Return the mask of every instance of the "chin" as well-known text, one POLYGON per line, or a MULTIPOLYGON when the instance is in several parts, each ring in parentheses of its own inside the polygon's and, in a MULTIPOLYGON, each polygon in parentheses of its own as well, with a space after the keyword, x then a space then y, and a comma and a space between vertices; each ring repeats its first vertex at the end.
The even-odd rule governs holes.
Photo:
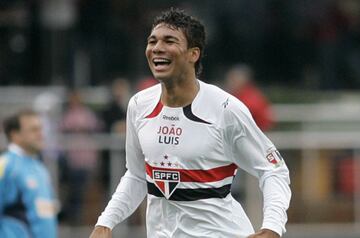
POLYGON ((162 82, 167 81, 168 81, 169 78, 172 78, 168 75, 162 74, 153 73, 154 78, 162 82))
POLYGON ((33 151, 36 153, 40 153, 44 148, 45 147, 41 144, 42 145, 37 145, 33 147, 33 151))

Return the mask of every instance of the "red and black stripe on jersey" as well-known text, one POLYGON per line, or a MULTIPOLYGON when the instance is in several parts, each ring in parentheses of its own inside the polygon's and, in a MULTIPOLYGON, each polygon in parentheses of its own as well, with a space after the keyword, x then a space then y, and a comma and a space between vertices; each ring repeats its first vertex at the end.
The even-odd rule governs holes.
MULTIPOLYGON (((226 184, 222 184, 218 187, 214 187, 211 183, 208 187, 206 187, 207 183, 220 182, 226 178, 233 177, 237 168, 236 164, 231 164, 224 166, 214 168, 207 170, 192 170, 169 168, 164 168, 154 167, 146 163, 146 172, 149 177, 153 180, 153 171, 179 172, 180 176, 179 183, 201 183, 206 186, 201 186, 201 188, 176 188, 175 190, 168 199, 176 201, 193 201, 202 199, 213 198, 224 198, 230 193, 231 185, 230 183, 226 184)), ((157 197, 165 197, 158 187, 153 182, 147 181, 148 193, 157 197)), ((175 186, 175 184, 170 182, 168 186, 175 186)))

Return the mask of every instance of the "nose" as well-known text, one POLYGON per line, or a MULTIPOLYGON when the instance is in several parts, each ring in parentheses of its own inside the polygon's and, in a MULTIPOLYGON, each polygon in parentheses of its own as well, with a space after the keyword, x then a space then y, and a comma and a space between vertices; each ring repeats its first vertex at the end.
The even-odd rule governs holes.
POLYGON ((164 46, 162 42, 163 41, 158 40, 160 41, 157 41, 155 45, 153 46, 152 51, 153 53, 157 53, 164 52, 164 46))

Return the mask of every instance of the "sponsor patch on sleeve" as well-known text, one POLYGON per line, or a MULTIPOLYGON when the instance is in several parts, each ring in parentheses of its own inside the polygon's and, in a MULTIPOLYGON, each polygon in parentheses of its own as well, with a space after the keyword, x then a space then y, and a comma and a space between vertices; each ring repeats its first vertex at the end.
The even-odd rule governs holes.
POLYGON ((36 179, 32 177, 28 177, 26 180, 26 184, 29 189, 36 189, 38 187, 38 183, 36 179))
POLYGON ((53 200, 46 199, 42 198, 37 198, 35 202, 36 208, 37 213, 39 217, 44 218, 53 218, 56 214, 58 209, 56 208, 58 207, 56 202, 53 200))
POLYGON ((4 177, 7 161, 7 160, 5 156, 1 156, 0 159, 0 179, 2 179, 3 175, 4 177))
POLYGON ((275 150, 271 151, 271 152, 267 154, 266 158, 268 161, 270 163, 277 167, 283 164, 283 159, 281 155, 278 150, 275 150))

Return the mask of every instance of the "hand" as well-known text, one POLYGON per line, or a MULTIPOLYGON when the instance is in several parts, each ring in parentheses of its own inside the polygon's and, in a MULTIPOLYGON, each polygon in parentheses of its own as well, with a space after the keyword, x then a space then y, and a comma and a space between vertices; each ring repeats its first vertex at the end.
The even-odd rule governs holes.
POLYGON ((254 234, 249 236, 248 238, 280 238, 280 236, 275 232, 271 230, 267 229, 263 229, 254 234))
POLYGON ((92 232, 89 238, 110 238, 112 237, 112 233, 110 229, 110 228, 102 226, 96 226, 92 232))

